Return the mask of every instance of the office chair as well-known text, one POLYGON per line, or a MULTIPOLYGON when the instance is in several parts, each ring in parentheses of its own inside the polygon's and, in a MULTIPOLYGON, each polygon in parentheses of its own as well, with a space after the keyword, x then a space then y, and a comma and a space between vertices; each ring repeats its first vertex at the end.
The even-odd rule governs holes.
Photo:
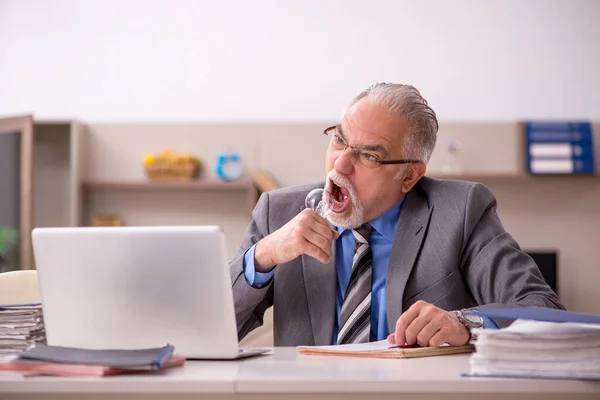
POLYGON ((0 273, 0 304, 11 304, 34 303, 40 302, 40 296, 37 272, 36 270, 19 270, 0 273))

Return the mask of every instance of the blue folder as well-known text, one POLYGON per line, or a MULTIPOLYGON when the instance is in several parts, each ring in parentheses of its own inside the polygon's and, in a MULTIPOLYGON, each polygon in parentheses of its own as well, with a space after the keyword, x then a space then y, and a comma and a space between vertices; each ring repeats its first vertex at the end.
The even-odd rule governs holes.
POLYGON ((20 308, 33 307, 37 307, 41 306, 41 303, 37 302, 39 303, 26 303, 6 304, 0 304, 0 309, 11 308, 20 308))
POLYGON ((568 322, 585 323, 600 324, 600 315, 587 314, 556 309, 537 307, 512 307, 510 308, 474 309, 479 315, 493 319, 504 319, 509 320, 524 319, 551 322, 568 322))
POLYGON ((100 365, 111 368, 118 368, 142 370, 161 370, 174 353, 174 346, 170 344, 166 344, 160 347, 153 348, 131 349, 90 349, 36 344, 36 346, 17 355, 18 359, 56 363, 69 364, 100 365))
POLYGON ((587 145, 592 145, 593 141, 592 124, 586 121, 572 122, 540 122, 530 121, 525 124, 526 139, 529 144, 534 143, 567 143, 587 145))

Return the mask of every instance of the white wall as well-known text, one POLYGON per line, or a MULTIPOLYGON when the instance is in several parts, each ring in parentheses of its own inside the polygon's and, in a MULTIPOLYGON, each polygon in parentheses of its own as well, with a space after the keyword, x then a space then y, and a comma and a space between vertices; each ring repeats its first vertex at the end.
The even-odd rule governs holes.
POLYGON ((414 84, 424 93, 443 120, 515 120, 535 117, 600 119, 600 23, 600 0, 468 0, 464 1, 328 0, 279 1, 275 0, 148 1, 134 0, 0 0, 0 115, 33 111, 41 119, 78 118, 93 122, 140 121, 317 121, 337 119, 342 109, 357 92, 374 81, 394 81, 414 84))

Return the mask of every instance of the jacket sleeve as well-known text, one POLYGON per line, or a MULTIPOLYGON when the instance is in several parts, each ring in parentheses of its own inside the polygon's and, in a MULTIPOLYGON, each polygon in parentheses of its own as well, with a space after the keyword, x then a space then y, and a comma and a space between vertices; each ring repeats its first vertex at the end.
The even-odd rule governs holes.
POLYGON ((252 214, 252 220, 249 225, 242 243, 230 261, 230 268, 232 283, 232 287, 239 340, 241 340, 250 332, 263 324, 263 317, 265 310, 272 306, 273 302, 273 279, 261 288, 254 288, 247 281, 244 274, 244 255, 251 247, 264 237, 270 233, 268 228, 269 210, 269 197, 268 193, 263 193, 260 198, 252 214))
POLYGON ((497 203, 494 195, 485 185, 476 184, 471 187, 468 195, 465 212, 462 253, 460 265, 464 276, 475 300, 480 306, 475 308, 507 306, 534 306, 565 309, 558 297, 546 283, 533 259, 522 250, 510 234, 506 232, 497 214, 497 203))

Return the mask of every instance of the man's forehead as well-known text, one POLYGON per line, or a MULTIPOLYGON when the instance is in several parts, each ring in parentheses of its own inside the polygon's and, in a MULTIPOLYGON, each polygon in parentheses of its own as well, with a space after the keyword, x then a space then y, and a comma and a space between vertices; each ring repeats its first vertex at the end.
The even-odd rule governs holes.
POLYGON ((360 141, 360 144, 382 144, 391 149, 397 147, 402 142, 406 125, 402 123, 402 118, 398 116, 390 116, 389 114, 381 115, 365 115, 361 113, 354 113, 349 110, 343 117, 338 126, 338 131, 347 139, 360 141))
POLYGON ((378 136, 390 136, 390 139, 396 140, 405 132, 408 124, 405 116, 390 114, 388 108, 378 104, 362 99, 349 108, 343 116, 341 120, 340 126, 344 133, 355 130, 363 134, 370 134, 378 136))

